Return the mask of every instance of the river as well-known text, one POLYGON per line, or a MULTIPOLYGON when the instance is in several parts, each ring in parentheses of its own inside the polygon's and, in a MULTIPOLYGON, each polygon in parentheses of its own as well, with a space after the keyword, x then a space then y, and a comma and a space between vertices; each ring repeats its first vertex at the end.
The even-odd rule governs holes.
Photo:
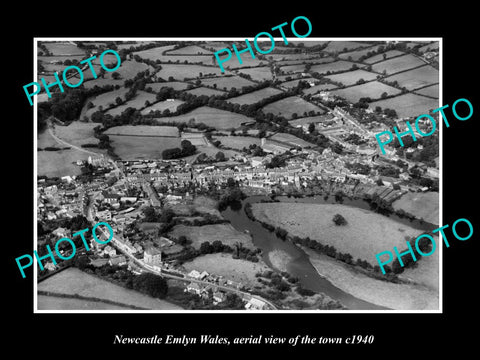
MULTIPOLYGON (((326 279, 319 275, 310 262, 308 257, 305 252, 289 241, 284 241, 271 232, 266 229, 258 222, 250 220, 246 215, 243 209, 246 203, 255 203, 269 198, 265 196, 250 196, 240 203, 233 205, 222 211, 222 216, 231 222, 232 225, 239 231, 249 230, 255 246, 262 250, 263 259, 268 266, 274 268, 268 257, 268 253, 273 250, 280 250, 289 254, 292 259, 287 265, 287 271, 298 278, 302 286, 316 292, 321 292, 334 299, 339 301, 350 310, 388 310, 388 308, 376 305, 357 298, 341 290, 335 286, 326 279)), ((285 196, 280 196, 276 198, 282 202, 294 202, 328 204, 338 203, 333 196, 326 198, 319 196, 300 198, 289 198, 285 196)), ((403 223, 415 228, 427 231, 436 228, 432 225, 427 223, 421 223, 416 220, 411 221, 405 218, 402 219, 395 215, 389 215, 392 219, 403 223)), ((366 201, 358 199, 354 200, 344 198, 342 202, 343 205, 370 210, 370 204, 366 201)))

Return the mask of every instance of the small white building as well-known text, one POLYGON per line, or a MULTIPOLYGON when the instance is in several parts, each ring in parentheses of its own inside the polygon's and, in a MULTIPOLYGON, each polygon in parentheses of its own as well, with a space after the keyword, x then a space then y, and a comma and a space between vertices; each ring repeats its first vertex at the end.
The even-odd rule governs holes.
POLYGON ((154 247, 148 247, 144 252, 144 262, 151 265, 161 265, 162 263, 162 255, 161 251, 160 251, 154 247))

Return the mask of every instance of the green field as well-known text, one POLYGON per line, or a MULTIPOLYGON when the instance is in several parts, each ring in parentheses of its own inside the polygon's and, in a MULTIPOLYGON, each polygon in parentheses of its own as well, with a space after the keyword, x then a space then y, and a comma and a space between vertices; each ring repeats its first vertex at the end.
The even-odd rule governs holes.
POLYGON ((251 81, 238 76, 222 76, 224 77, 207 78, 201 80, 202 85, 208 86, 212 86, 216 85, 217 89, 224 90, 230 90, 231 88, 235 88, 239 90, 245 86, 250 86, 256 84, 251 81))
POLYGON ((183 82, 174 81, 170 82, 152 83, 150 83, 146 85, 146 89, 150 87, 155 92, 159 92, 162 88, 167 87, 173 88, 175 90, 183 90, 187 89, 190 84, 183 82))
POLYGON ((432 85, 421 89, 414 92, 421 95, 424 95, 436 98, 438 99, 439 97, 439 86, 437 83, 436 85, 432 85))
POLYGON ((156 95, 139 90, 138 89, 135 97, 127 102, 121 105, 111 109, 106 112, 108 114, 113 115, 111 116, 119 115, 125 110, 130 107, 134 108, 139 110, 145 107, 145 103, 147 100, 151 103, 156 102, 156 95))
POLYGON ((377 51, 378 49, 381 45, 377 45, 363 49, 349 52, 345 52, 339 55, 339 59, 354 61, 358 61, 360 57, 365 56, 370 52, 377 51))
POLYGON ((421 52, 425 52, 429 51, 438 50, 439 48, 439 42, 437 41, 423 46, 418 50, 421 52))
POLYGON ((291 73, 305 72, 305 64, 294 64, 296 65, 291 65, 281 66, 281 71, 288 74, 291 73))
POLYGON ((255 144, 258 146, 262 145, 261 144, 261 139, 257 137, 243 136, 213 136, 213 141, 217 140, 221 141, 222 145, 231 148, 240 150, 246 147, 248 148, 251 144, 255 144))
POLYGON ((190 45, 178 49, 176 50, 170 50, 165 53, 168 55, 196 55, 201 54, 199 55, 206 54, 213 54, 212 52, 201 47, 194 45, 190 45))
POLYGON ((163 64, 161 70, 156 74, 165 80, 168 80, 170 76, 177 80, 182 80, 200 77, 209 74, 218 75, 222 75, 219 66, 212 67, 214 66, 206 67, 208 66, 196 65, 174 64, 163 64))
POLYGON ((337 87, 336 85, 332 84, 319 84, 321 85, 316 85, 312 87, 304 89, 303 92, 305 94, 315 94, 321 91, 328 90, 336 89, 337 87))
POLYGON ((311 123, 321 123, 325 121, 333 118, 333 116, 329 114, 326 114, 317 116, 310 117, 306 117, 293 120, 289 121, 289 124, 294 127, 303 125, 307 125, 311 123))
MULTIPOLYGON (((115 72, 120 73, 120 78, 124 81, 127 79, 131 79, 135 77, 138 73, 144 71, 148 69, 152 75, 154 72, 154 68, 144 63, 139 62, 132 60, 126 60, 121 63, 119 68, 115 72)), ((106 78, 112 78, 113 72, 106 72, 105 75, 106 78)))
POLYGON ((173 137, 178 138, 179 136, 179 131, 177 127, 171 126, 159 126, 137 125, 125 125, 121 126, 115 126, 110 128, 103 132, 104 134, 111 135, 120 135, 143 136, 173 137))
POLYGON ((283 116, 288 119, 292 119, 292 115, 295 113, 299 116, 303 116, 304 112, 308 112, 313 110, 316 114, 318 111, 321 115, 326 111, 306 101, 301 98, 296 96, 292 96, 269 104, 262 108, 262 110, 265 114, 270 113, 283 116))
POLYGON ((197 123, 202 123, 220 129, 224 129, 239 128, 242 123, 251 122, 255 120, 243 115, 234 113, 228 111, 207 107, 209 106, 203 106, 183 115, 158 118, 155 119, 159 122, 165 122, 188 123, 192 118, 197 123))
POLYGON ((246 74, 251 76, 251 79, 257 81, 272 80, 272 74, 269 67, 265 66, 261 67, 257 67, 251 68, 239 69, 239 72, 246 74))
POLYGON ((97 144, 99 140, 94 137, 94 128, 99 125, 96 123, 87 123, 78 121, 74 121, 67 126, 62 126, 56 125, 54 130, 54 134, 61 139, 76 146, 80 146, 84 144, 92 143, 97 144))
POLYGON ((282 87, 293 88, 297 86, 300 81, 313 81, 314 79, 310 77, 306 77, 306 78, 301 77, 299 78, 281 83, 281 85, 282 87))
POLYGON ((383 108, 388 108, 396 110, 399 117, 416 117, 423 114, 428 114, 430 111, 439 107, 439 102, 436 100, 417 95, 409 93, 408 94, 400 95, 390 99, 381 100, 370 103, 370 108, 374 109, 377 105, 383 108))
POLYGON ((393 95, 401 93, 401 91, 395 88, 382 83, 377 81, 373 81, 360 85, 358 85, 342 89, 333 90, 332 93, 341 97, 355 104, 360 98, 365 97, 369 97, 372 99, 379 99, 384 91, 389 95, 393 95))
POLYGON ((57 56, 78 55, 82 55, 82 56, 86 55, 85 51, 72 44, 68 42, 54 42, 42 41, 42 42, 52 55, 57 56))
POLYGON ((205 87, 199 87, 197 88, 185 91, 187 93, 192 94, 198 96, 203 96, 201 95, 210 96, 214 95, 217 96, 222 96, 227 94, 223 91, 205 87))
POLYGON ((245 105, 243 104, 251 105, 271 96, 281 93, 281 91, 275 88, 267 87, 247 94, 232 98, 226 100, 234 104, 245 105))
MULTIPOLYGON (((321 74, 326 74, 329 72, 331 73, 343 71, 351 69, 354 64, 354 63, 347 61, 341 60, 329 63, 314 65, 313 65, 309 71, 310 73, 317 72, 321 74)), ((361 68, 363 66, 361 65, 357 67, 361 68)))
POLYGON ((133 54, 134 56, 137 55, 144 59, 147 59, 155 61, 155 60, 160 58, 161 57, 163 52, 173 49, 174 45, 167 45, 161 46, 161 42, 159 42, 159 46, 154 48, 149 49, 135 52, 133 54))
MULTIPOLYGON (((86 104, 82 110, 80 118, 83 118, 84 115, 90 118, 93 113, 100 110, 100 105, 104 111, 112 105, 116 104, 115 101, 117 97, 120 97, 124 102, 125 98, 125 94, 130 90, 122 87, 122 88, 105 93, 99 95, 94 98, 89 100, 95 106, 87 110, 86 104)), ((97 81, 96 79, 92 81, 97 81)))
POLYGON ((385 60, 384 59, 384 53, 386 57, 386 59, 406 54, 398 50, 390 50, 383 53, 375 55, 364 60, 365 63, 371 64, 385 60))
POLYGON ((415 193, 409 192, 392 203, 393 208, 396 210, 402 209, 406 212, 411 214, 418 218, 422 218, 429 223, 437 225, 439 224, 439 192, 415 193))
POLYGON ((285 229, 291 234, 304 238, 309 237, 326 245, 333 245, 339 252, 351 254, 354 259, 360 258, 374 264, 376 263, 375 254, 397 246, 400 250, 406 247, 405 236, 418 236, 421 231, 397 222, 379 214, 362 209, 336 204, 280 203, 254 203, 252 209, 255 217, 260 220, 285 229), (347 225, 337 227, 332 219, 335 214, 341 214, 347 221, 347 225))
POLYGON ((109 135, 114 152, 123 160, 141 160, 139 159, 151 160, 162 159, 162 154, 163 150, 178 147, 180 147, 180 138, 166 137, 138 136, 122 135, 109 135))
POLYGON ((364 42, 342 41, 330 41, 326 48, 321 51, 328 52, 344 52, 360 48, 363 48, 371 46, 372 44, 364 42))
MULTIPOLYGON (((397 81, 400 86, 412 90, 432 84, 439 82, 439 74, 438 70, 428 65, 426 65, 421 67, 395 75, 385 78, 386 81, 397 81)), ((436 96, 438 98, 438 92, 436 96)))
POLYGON ((171 112, 175 112, 180 105, 184 103, 184 101, 183 101, 175 99, 172 101, 166 101, 168 100, 158 102, 142 110, 141 113, 143 115, 149 114, 152 111, 156 111, 158 110, 162 112, 167 109, 171 112))
POLYGON ((384 70, 388 74, 392 74, 409 69, 420 66, 426 64, 422 60, 415 56, 410 54, 406 54, 406 55, 394 58, 377 63, 372 65, 372 70, 376 72, 383 73, 384 70))
POLYGON ((376 79, 377 74, 360 69, 351 71, 334 75, 330 75, 325 77, 333 81, 342 83, 346 86, 352 85, 361 79, 368 81, 376 79))

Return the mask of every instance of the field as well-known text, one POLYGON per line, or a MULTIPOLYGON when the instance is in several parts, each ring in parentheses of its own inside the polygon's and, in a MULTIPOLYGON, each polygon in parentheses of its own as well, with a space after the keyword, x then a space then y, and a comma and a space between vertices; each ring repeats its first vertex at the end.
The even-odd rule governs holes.
POLYGON ((137 55, 144 59, 148 59, 153 60, 159 59, 162 55, 162 52, 173 49, 174 45, 164 45, 166 46, 161 46, 145 50, 139 51, 133 53, 133 56, 137 55))
POLYGON ((322 114, 324 110, 296 96, 292 96, 269 104, 262 108, 262 110, 265 114, 270 113, 283 116, 288 119, 291 119, 293 114, 295 113, 301 116, 306 112, 312 111, 312 110, 316 113, 318 112, 322 114))
POLYGON ((125 125, 119 126, 112 127, 103 132, 104 134, 111 135, 120 135, 143 136, 149 136, 172 137, 179 137, 179 132, 177 127, 169 126, 159 126, 137 125, 125 125))
POLYGON ((114 152, 123 160, 156 159, 161 159, 163 150, 171 148, 180 147, 180 138, 164 137, 141 136, 119 135, 109 135, 114 152))
POLYGON ((304 77, 300 77, 293 80, 282 82, 281 85, 282 87, 291 88, 293 88, 297 86, 299 82, 303 80, 303 81, 314 80, 314 79, 310 77, 302 78, 304 77))
POLYGON ((268 87, 236 97, 228 99, 227 101, 235 104, 244 105, 244 104, 251 105, 271 96, 272 96, 283 92, 275 88, 268 87))
MULTIPOLYGON (((117 44, 117 49, 119 50, 126 49, 130 49, 131 47, 135 47, 145 45, 152 43, 154 42, 152 41, 134 41, 128 42, 130 41, 127 41, 117 44)), ((171 45, 167 47, 173 47, 173 45, 171 45)))
POLYGON ((426 97, 408 93, 409 94, 400 95, 394 98, 376 101, 369 104, 370 108, 374 109, 377 106, 384 108, 396 109, 397 114, 400 118, 405 117, 416 117, 422 114, 428 114, 430 111, 439 107, 438 100, 431 99, 426 97))
POLYGON ((276 141, 289 144, 289 145, 303 147, 309 147, 314 146, 314 145, 299 138, 293 135, 286 133, 277 133, 267 139, 271 140, 276 141))
MULTIPOLYGON (((328 72, 332 73, 351 69, 354 64, 354 63, 347 61, 341 60, 329 63, 314 65, 310 68, 310 73, 317 72, 321 74, 327 74, 328 72)), ((359 67, 362 68, 361 64, 359 67)))
POLYGON ((177 238, 182 235, 187 237, 187 239, 191 240, 194 248, 199 249, 201 244, 206 241, 212 242, 218 240, 227 245, 235 248, 235 243, 240 242, 245 248, 254 249, 254 246, 250 235, 237 231, 231 224, 227 223, 228 224, 219 224, 196 226, 176 225, 169 234, 173 237, 177 238))
POLYGON ((189 83, 173 81, 174 82, 172 82, 150 83, 146 85, 146 88, 150 87, 155 92, 159 92, 162 88, 166 87, 170 87, 174 89, 175 90, 184 90, 188 88, 189 83))
POLYGON ((202 79, 201 81, 202 85, 209 86, 214 86, 215 83, 218 89, 224 90, 229 90, 234 87, 238 90, 245 86, 250 86, 256 84, 251 81, 238 76, 224 76, 222 77, 210 78, 202 79))
POLYGON ((387 59, 398 56, 403 55, 404 53, 398 50, 390 50, 383 53, 375 55, 371 57, 364 60, 365 63, 371 64, 385 60, 384 59, 384 54, 386 55, 386 59, 387 59))
POLYGON ((84 50, 81 49, 71 43, 67 42, 52 42, 42 41, 42 42, 52 55, 57 56, 78 55, 82 55, 82 56, 86 55, 84 50))
POLYGON ((158 110, 162 112, 168 109, 171 112, 175 112, 180 105, 184 103, 184 101, 183 101, 175 99, 172 101, 166 101, 168 100, 158 102, 142 110, 141 113, 143 115, 149 114, 152 111, 156 111, 158 110))
MULTIPOLYGON (((81 114, 80 118, 83 118, 84 115, 90 118, 93 113, 100 110, 100 106, 104 110, 110 107, 110 104, 115 104, 116 97, 120 97, 124 102, 125 98, 125 94, 130 90, 122 87, 117 90, 115 90, 101 94, 92 99, 88 100, 95 106, 87 110, 86 104, 84 107, 81 114)), ((92 81, 97 81, 96 79, 92 81)))
POLYGON ((376 79, 377 74, 373 73, 360 69, 351 71, 334 75, 325 76, 329 79, 336 82, 339 82, 347 86, 355 84, 358 80, 362 79, 368 81, 376 79))
MULTIPOLYGON (((86 79, 83 84, 83 85, 88 89, 94 88, 96 86, 103 87, 101 86, 110 85, 123 87, 125 79, 117 79, 117 80, 110 78, 101 78, 93 79, 93 77, 91 77, 91 79, 87 81, 86 79)), ((87 75, 86 71, 83 75, 87 75)))
MULTIPOLYGON (((93 143, 96 144, 98 143, 98 139, 94 137, 94 128, 99 125, 96 123, 86 123, 77 121, 73 121, 70 125, 66 126, 62 126, 56 125, 54 130, 54 134, 61 139, 76 146, 80 146, 83 144, 93 143)), ((58 146, 64 146, 63 144, 58 146)))
POLYGON ((196 270, 201 272, 206 271, 211 274, 221 275, 226 279, 241 283, 252 287, 258 284, 255 274, 259 272, 263 273, 264 272, 270 270, 264 263, 260 261, 257 263, 242 259, 233 259, 231 254, 218 253, 216 254, 209 254, 197 257, 191 261, 184 263, 183 266, 187 271, 196 270))
POLYGON ((387 74, 392 74, 409 69, 420 66, 426 64, 422 60, 415 56, 410 54, 408 54, 403 56, 397 57, 377 63, 372 65, 372 70, 381 73, 385 70, 387 74))
POLYGON ((239 128, 242 123, 250 122, 255 120, 243 115, 234 113, 228 111, 202 106, 203 107, 197 108, 190 112, 183 115, 166 117, 156 118, 158 122, 165 122, 188 123, 192 118, 197 123, 203 123, 209 126, 215 127, 217 129, 224 129, 239 128))
POLYGON ((339 55, 339 59, 358 61, 360 57, 364 56, 365 54, 365 56, 370 52, 375 51, 382 45, 377 45, 375 46, 366 48, 366 49, 343 53, 339 55))
POLYGON ((316 58, 302 59, 295 60, 297 59, 281 60, 274 62, 280 66, 283 66, 297 64, 318 64, 332 62, 335 60, 331 57, 325 57, 319 58, 321 57, 314 57, 316 58))
POLYGON ((82 299, 59 297, 55 296, 37 295, 37 306, 38 310, 84 310, 88 311, 97 310, 127 310, 131 311, 133 309, 128 306, 121 306, 99 301, 87 300, 82 299))
POLYGON ((187 140, 191 142, 193 146, 208 146, 207 142, 203 133, 194 133, 182 132, 181 137, 182 140, 187 140))
POLYGON ((212 67, 214 66, 206 67, 208 66, 196 65, 174 64, 163 64, 161 70, 156 74, 166 80, 167 80, 171 77, 176 80, 182 80, 200 77, 201 73, 204 77, 208 74, 221 75, 220 69, 218 66, 212 67))
POLYGON ((342 89, 333 90, 332 93, 333 94, 340 96, 353 103, 356 103, 360 98, 365 97, 369 97, 372 99, 379 99, 384 91, 389 95, 399 94, 401 91, 395 88, 382 83, 377 81, 373 81, 360 85, 353 86, 348 88, 342 89))
POLYGON ((223 91, 209 88, 205 87, 200 87, 193 89, 184 91, 193 95, 200 96, 202 95, 211 96, 213 95, 220 96, 227 94, 223 91))
POLYGON ((420 48, 419 49, 420 52, 425 52, 434 50, 438 50, 439 48, 439 41, 435 42, 425 45, 420 48))
POLYGON ((195 45, 190 45, 174 50, 170 50, 165 53, 168 55, 189 55, 208 54, 212 54, 212 52, 210 51, 195 45))
POLYGON ((247 148, 252 144, 256 144, 257 146, 261 145, 261 139, 257 137, 241 136, 214 136, 213 139, 214 141, 217 140, 221 141, 222 145, 231 148, 240 150, 247 146, 247 148))
POLYGON ((97 298, 122 303, 126 305, 132 305, 148 309, 163 310, 176 310, 181 308, 164 300, 153 298, 135 291, 127 289, 81 271, 75 268, 69 268, 39 283, 37 288, 41 291, 51 292, 61 294, 78 295, 86 297, 97 298))
POLYGON ((385 81, 398 81, 399 85, 408 89, 409 90, 413 90, 428 85, 439 82, 439 72, 434 68, 428 65, 426 65, 421 67, 395 75, 386 78, 385 81))
POLYGON ((364 42, 342 41, 330 41, 326 48, 321 51, 328 52, 344 52, 355 49, 360 48, 364 48, 370 46, 371 46, 371 44, 364 42))
MULTIPOLYGON (((356 297, 375 304, 396 310, 439 310, 439 297, 438 290, 426 287, 421 284, 417 285, 411 284, 398 284, 374 279, 358 272, 351 271, 342 264, 324 255, 319 254, 307 248, 303 248, 309 257, 312 264, 320 275, 324 277, 337 287, 350 294, 356 297)), ((438 257, 437 252, 435 254, 422 260, 419 264, 416 270, 424 273, 426 277, 438 279, 438 267, 432 271, 426 265, 434 256, 438 257)))
POLYGON ((166 54, 155 59, 156 60, 160 60, 162 64, 165 63, 185 64, 185 61, 190 64, 194 64, 198 63, 206 65, 214 65, 212 59, 212 55, 170 55, 166 54))
POLYGON ((406 248, 405 236, 417 236, 422 232, 378 214, 365 210, 337 204, 274 203, 256 203, 252 208, 254 216, 258 219, 287 230, 292 235, 296 235, 304 238, 308 236, 326 245, 334 246, 339 252, 351 254, 354 259, 360 258, 374 264, 376 254, 396 246, 400 249, 406 248), (340 214, 347 220, 347 225, 338 226, 331 220, 335 214, 340 214))
MULTIPOLYGON (((121 63, 119 68, 114 72, 120 73, 120 78, 124 81, 127 79, 132 79, 140 72, 147 70, 147 69, 152 73, 154 72, 154 68, 144 63, 139 62, 132 60, 126 60, 121 63)), ((106 72, 105 75, 106 78, 112 78, 113 72, 106 72)))
POLYGON ((252 79, 257 81, 272 80, 272 74, 269 67, 265 66, 261 67, 257 67, 251 68, 239 69, 239 72, 250 75, 252 79))
POLYGON ((312 87, 303 90, 304 95, 305 94, 314 94, 321 91, 325 90, 329 90, 336 89, 337 87, 336 85, 332 84, 319 84, 321 85, 316 85, 312 87))
POLYGON ((297 64, 293 65, 289 65, 281 66, 281 71, 283 71, 285 73, 293 73, 304 72, 305 70, 305 64, 297 64))
POLYGON ((148 93, 144 91, 138 90, 137 89, 137 93, 135 97, 127 102, 121 105, 111 109, 106 112, 108 114, 113 115, 111 116, 119 115, 128 108, 131 107, 135 109, 141 109, 145 107, 145 103, 147 100, 151 103, 157 100, 155 94, 148 93))
POLYGON ((406 212, 423 219, 428 222, 435 225, 439 225, 439 193, 435 192, 419 193, 415 193, 409 192, 392 203, 392 205, 395 210, 402 209, 406 212))
POLYGON ((421 95, 423 95, 433 97, 438 99, 439 95, 439 85, 437 84, 435 85, 429 86, 416 91, 414 92, 421 95))

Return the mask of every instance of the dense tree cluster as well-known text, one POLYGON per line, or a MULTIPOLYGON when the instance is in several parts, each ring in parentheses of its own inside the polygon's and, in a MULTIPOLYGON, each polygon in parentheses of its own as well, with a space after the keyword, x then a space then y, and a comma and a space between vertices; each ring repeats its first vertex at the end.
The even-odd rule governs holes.
POLYGON ((196 151, 196 146, 192 145, 190 141, 186 140, 182 140, 181 144, 181 148, 177 148, 165 149, 162 153, 162 158, 165 159, 176 159, 193 155, 196 151))

